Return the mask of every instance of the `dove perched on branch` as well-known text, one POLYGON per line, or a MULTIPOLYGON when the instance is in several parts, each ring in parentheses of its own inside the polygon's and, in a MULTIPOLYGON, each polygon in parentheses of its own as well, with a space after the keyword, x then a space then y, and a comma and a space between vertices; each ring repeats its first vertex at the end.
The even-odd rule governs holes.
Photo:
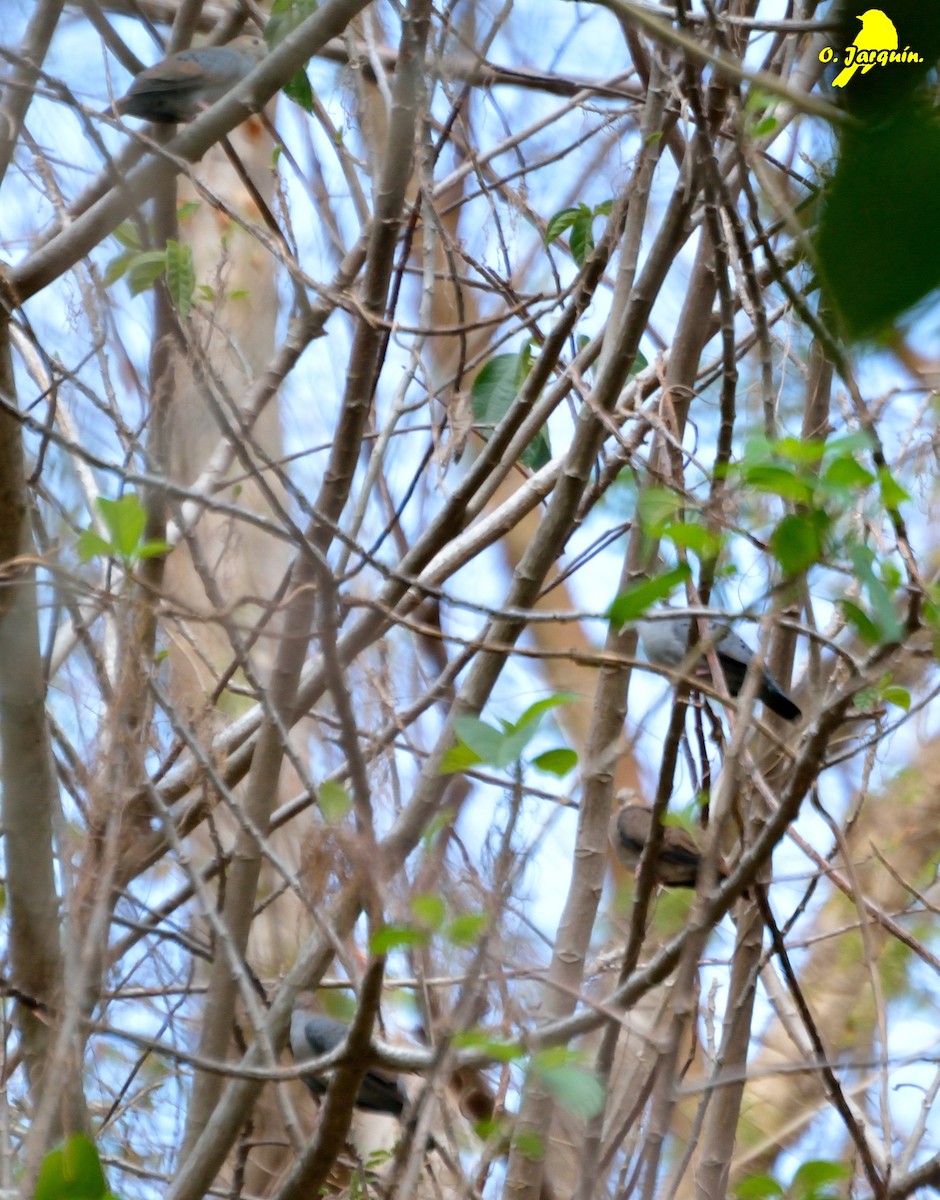
POLYGON ((224 45, 192 48, 171 55, 143 71, 135 77, 126 95, 115 101, 114 110, 121 115, 137 117, 158 124, 166 124, 189 121, 218 100, 248 75, 268 51, 263 38, 252 35, 243 35, 224 45))
MULTIPOLYGON (((695 888, 702 856, 691 836, 683 829, 672 826, 664 826, 663 838, 656 861, 656 880, 661 886, 695 888)), ((652 830, 652 809, 640 804, 626 803, 613 813, 609 826, 609 838, 618 858, 624 866, 635 870, 652 830)), ((717 867, 718 880, 723 880, 728 874, 725 864, 719 860, 717 867)))
MULTIPOLYGON (((679 667, 686 658, 691 617, 677 616, 671 619, 657 620, 639 620, 634 623, 638 632, 640 644, 648 660, 657 666, 679 667)), ((710 624, 709 635, 725 677, 730 695, 737 696, 742 689, 754 652, 741 638, 724 625, 710 624)), ((792 721, 798 719, 802 714, 800 709, 784 691, 766 668, 762 667, 757 696, 770 710, 785 719, 792 721)), ((694 673, 700 678, 710 678, 707 663, 700 661, 694 666, 694 673)))
MULTIPOLYGON (((295 1060, 302 1062, 312 1057, 319 1057, 332 1051, 344 1041, 348 1033, 348 1026, 342 1022, 313 1012, 300 1002, 292 1013, 290 1032, 290 1045, 295 1060)), ((407 1095, 397 1075, 373 1066, 364 1076, 354 1105, 363 1111, 400 1117, 407 1102, 407 1095)), ((302 1080, 315 1097, 322 1097, 327 1090, 332 1072, 331 1067, 323 1077, 316 1075, 303 1075, 302 1080)))

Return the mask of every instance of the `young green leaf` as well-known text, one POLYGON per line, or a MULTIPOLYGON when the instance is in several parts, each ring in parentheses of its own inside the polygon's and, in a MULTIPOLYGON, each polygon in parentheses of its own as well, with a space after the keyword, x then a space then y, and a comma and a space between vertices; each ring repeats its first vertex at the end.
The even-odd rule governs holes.
POLYGON ((195 285, 195 271, 192 247, 169 238, 166 249, 166 274, 167 286, 171 301, 181 319, 185 320, 192 308, 195 285))
POLYGON ((571 692, 560 692, 532 704, 525 710, 515 723, 516 728, 539 722, 544 715, 556 707, 576 701, 578 698, 576 694, 571 692))
POLYGON ((608 618, 612 626, 619 628, 644 614, 648 608, 660 601, 666 599, 691 576, 691 570, 687 564, 681 563, 676 568, 633 586, 616 598, 610 608, 608 618))
POLYGON ((377 931, 370 940, 370 952, 374 955, 384 955, 395 949, 413 947, 426 944, 430 938, 427 931, 410 926, 394 925, 388 925, 377 931))
POLYGON ((465 913, 453 919, 446 927, 443 932, 445 938, 455 946, 468 947, 476 944, 487 925, 487 917, 483 914, 465 913))
POLYGON ((833 1185, 850 1177, 853 1171, 844 1164, 826 1160, 810 1160, 801 1165, 796 1172, 791 1183, 789 1191, 794 1200, 831 1200, 836 1194, 833 1190, 833 1185))
MULTIPOLYGON (((475 427, 486 440, 508 411, 531 370, 532 362, 532 349, 527 341, 518 354, 506 354, 495 356, 478 373, 471 388, 471 405, 475 427)), ((545 427, 536 434, 521 456, 520 461, 531 470, 538 470, 551 459, 551 449, 547 431, 545 427)))
POLYGON ((597 1114, 603 1108, 604 1098, 603 1090, 597 1078, 570 1052, 560 1047, 534 1055, 531 1062, 532 1068, 560 1105, 575 1116, 587 1119, 597 1114))
POLYGON ((77 544, 77 552, 84 563, 95 557, 110 557, 112 553, 112 545, 93 530, 88 528, 80 534, 77 544))
POLYGON ((574 206, 559 211, 550 218, 547 224, 544 239, 547 246, 555 241, 567 230, 572 226, 581 214, 581 206, 574 206))
POLYGON ((34 1194, 34 1200, 106 1200, 109 1193, 97 1149, 92 1141, 84 1135, 72 1135, 59 1146, 47 1153, 42 1162, 34 1194))
POLYGON ((478 756, 478 761, 497 765, 504 737, 503 733, 477 717, 469 716, 462 716, 455 719, 454 726, 457 737, 478 756))
POLYGON ((830 523, 827 515, 822 509, 814 509, 807 512, 786 515, 777 525, 771 534, 770 549, 788 577, 796 576, 821 560, 825 547, 825 539, 830 523))
POLYGON ((573 257, 578 266, 582 266, 594 248, 593 225, 594 215, 587 206, 581 206, 582 210, 572 225, 569 240, 570 249, 573 257))
POLYGON ((146 512, 135 493, 127 493, 116 501, 100 496, 96 503, 111 536, 113 548, 118 556, 126 560, 133 558, 141 542, 147 518, 146 512))
POLYGON ((317 794, 318 805, 327 824, 333 825, 338 823, 344 819, 351 809, 352 805, 352 800, 347 790, 338 782, 331 780, 324 780, 319 787, 317 794))
POLYGON ((655 537, 659 536, 664 528, 674 522, 685 502, 675 491, 662 487, 646 487, 640 491, 637 501, 637 515, 644 531, 655 537))
POLYGON ((411 898, 410 905, 412 912, 419 923, 426 928, 433 931, 439 929, 446 918, 447 908, 445 900, 438 893, 422 893, 411 898))
POLYGON ((578 754, 570 748, 557 748, 541 753, 532 760, 532 765, 541 771, 561 778, 575 768, 578 762, 578 754))
POLYGON ((734 1194, 736 1200, 773 1200, 773 1198, 785 1196, 784 1190, 780 1184, 770 1176, 762 1174, 755 1174, 741 1181, 735 1189, 734 1194))
POLYGON ((113 231, 112 235, 125 249, 138 252, 141 248, 140 234, 136 223, 130 221, 126 221, 117 226, 113 231))
POLYGON ((132 256, 127 267, 127 284, 131 295, 135 296, 153 287, 157 280, 163 276, 166 266, 166 254, 164 250, 143 252, 132 256))

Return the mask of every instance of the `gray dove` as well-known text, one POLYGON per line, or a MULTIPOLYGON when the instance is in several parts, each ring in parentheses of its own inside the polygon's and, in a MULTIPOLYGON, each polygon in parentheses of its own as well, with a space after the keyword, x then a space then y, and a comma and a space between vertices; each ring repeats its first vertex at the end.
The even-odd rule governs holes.
MULTIPOLYGON (((340 1021, 312 1012, 300 1003, 293 1011, 291 1020, 290 1043, 295 1060, 302 1061, 328 1053, 341 1044, 348 1034, 348 1026, 340 1021)), ((407 1096, 397 1076, 378 1068, 372 1068, 364 1075, 355 1104, 360 1110, 400 1117, 407 1102, 407 1096)), ((303 1081, 314 1096, 320 1098, 328 1090, 330 1070, 325 1077, 310 1075, 302 1076, 303 1081)))
MULTIPOLYGON (((687 653, 690 617, 678 616, 670 620, 638 620, 634 623, 638 632, 640 644, 649 662, 660 666, 679 667, 687 653)), ((736 697, 742 689, 749 665, 755 652, 737 635, 725 625, 711 624, 710 634, 731 695, 736 697)), ((790 722, 802 716, 800 708, 784 692, 768 670, 762 668, 757 696, 773 712, 790 722)), ((708 678, 708 665, 701 661, 694 669, 699 677, 708 678)))

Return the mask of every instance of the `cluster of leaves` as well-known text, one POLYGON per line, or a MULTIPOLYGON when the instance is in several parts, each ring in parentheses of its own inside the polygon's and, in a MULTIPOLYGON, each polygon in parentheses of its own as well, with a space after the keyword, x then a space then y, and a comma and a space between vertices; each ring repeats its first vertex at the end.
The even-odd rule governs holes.
MULTIPOLYGON (((442 774, 457 773, 483 764, 502 769, 512 766, 521 772, 523 752, 538 730, 543 717, 555 707, 575 699, 571 694, 560 693, 532 705, 514 722, 502 720, 498 729, 476 717, 464 716, 454 722, 458 741, 446 754, 441 768, 442 774)), ((369 947, 373 954, 384 955, 394 950, 427 944, 435 934, 456 949, 473 946, 488 925, 485 914, 464 912, 453 914, 444 898, 435 893, 415 896, 411 901, 414 923, 385 926, 374 934, 369 947)), ((319 787, 318 801, 325 820, 334 825, 346 818, 352 807, 352 799, 346 788, 336 781, 326 780, 319 787)), ((558 747, 534 756, 529 765, 560 778, 577 764, 577 754, 569 748, 558 747)))
MULTIPOLYGON (((875 496, 883 510, 893 510, 909 496, 886 469, 873 471, 858 460, 871 446, 866 434, 859 433, 824 441, 805 441, 795 438, 751 441, 741 460, 728 466, 723 475, 747 494, 771 495, 795 507, 774 523, 766 545, 788 579, 804 573, 816 565, 844 559, 850 564, 853 577, 861 583, 867 604, 846 598, 837 600, 846 618, 868 645, 879 645, 899 641, 903 634, 894 598, 903 580, 898 566, 888 557, 878 557, 870 546, 856 542, 840 528, 840 518, 847 512, 855 512, 868 496, 875 496)), ((671 542, 682 558, 690 551, 704 561, 714 561, 725 546, 725 537, 701 521, 691 519, 688 498, 662 486, 642 490, 637 502, 637 514, 644 531, 662 541, 671 542)), ((666 599, 691 576, 690 567, 683 561, 674 569, 638 585, 617 598, 610 610, 610 619, 617 627, 640 616, 650 605, 666 599)))
POLYGON ((592 208, 583 202, 555 213, 548 222, 544 237, 546 245, 550 245, 561 237, 565 232, 569 231, 569 248, 573 258, 578 266, 582 265, 595 247, 593 228, 595 220, 601 216, 609 216, 612 210, 612 200, 607 200, 592 208))
POLYGON ((370 940, 370 952, 375 955, 385 955, 395 950, 411 948, 428 944, 435 933, 457 950, 474 946, 487 927, 488 920, 485 914, 462 911, 454 915, 446 900, 437 893, 425 893, 412 897, 410 904, 415 920, 413 924, 390 924, 379 929, 370 940))
MULTIPOLYGON (((441 768, 441 774, 451 774, 470 769, 479 765, 489 765, 501 770, 521 763, 524 750, 536 733, 543 717, 554 708, 577 699, 572 693, 558 693, 532 705, 514 722, 500 720, 500 727, 496 728, 477 717, 466 716, 455 719, 456 745, 445 753, 441 768)), ((561 778, 577 765, 578 757, 575 751, 567 747, 559 747, 536 755, 529 764, 537 769, 561 778)))
POLYGON ((795 1173, 789 1187, 784 1187, 772 1177, 767 1175, 753 1175, 742 1181, 734 1191, 735 1200, 807 1200, 834 1200, 839 1194, 835 1186, 852 1175, 851 1169, 844 1164, 825 1160, 811 1160, 801 1165, 795 1173))
POLYGON ((786 514, 772 529, 767 545, 787 578, 801 574, 819 563, 846 557, 851 564, 854 576, 862 583, 868 602, 867 608, 846 598, 839 601, 846 617, 866 643, 873 645, 897 641, 903 636, 893 599, 902 579, 897 566, 888 558, 878 558, 870 547, 840 535, 838 519, 844 512, 855 510, 868 495, 875 495, 884 510, 894 510, 910 497, 886 468, 874 472, 860 462, 858 457, 871 448, 865 433, 854 433, 826 441, 785 438, 772 442, 752 441, 741 461, 728 469, 729 478, 738 478, 743 489, 779 497, 794 504, 797 510, 786 514))
MULTIPOLYGON (((125 277, 131 295, 135 296, 153 287, 159 280, 163 279, 175 310, 184 321, 195 303, 197 289, 192 248, 171 238, 163 249, 145 249, 138 227, 129 221, 115 229, 114 237, 125 249, 109 261, 104 281, 107 287, 125 277)), ((214 298, 212 288, 199 287, 203 299, 210 300, 214 298)), ((182 215, 187 215, 195 206, 183 206, 182 215)))
POLYGON ((148 514, 135 493, 127 493, 117 500, 99 497, 95 503, 110 537, 106 538, 90 528, 83 531, 78 541, 77 549, 82 560, 87 562, 96 557, 112 558, 123 563, 128 568, 143 560, 167 553, 171 547, 164 540, 144 538, 148 514))

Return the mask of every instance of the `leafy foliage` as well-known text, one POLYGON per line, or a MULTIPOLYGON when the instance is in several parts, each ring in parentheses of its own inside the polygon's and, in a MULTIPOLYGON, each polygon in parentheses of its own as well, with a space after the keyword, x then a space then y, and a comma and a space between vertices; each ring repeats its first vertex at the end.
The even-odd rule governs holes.
MULTIPOLYGON (((471 390, 471 402, 475 426, 486 441, 509 410, 531 370, 532 362, 532 345, 528 341, 517 354, 505 354, 494 357, 477 374, 471 390)), ((551 449, 547 430, 543 427, 534 437, 520 457, 521 463, 535 472, 551 461, 551 449)))
MULTIPOLYGON (((518 764, 526 747, 538 731, 541 720, 551 709, 574 700, 573 694, 561 693, 530 705, 516 722, 500 721, 499 729, 476 717, 464 716, 456 718, 454 725, 458 743, 445 753, 441 768, 442 775, 466 770, 476 765, 489 765, 501 769, 518 764)), ((531 763, 539 769, 560 776, 566 774, 576 765, 577 759, 575 752, 566 748, 561 748, 536 757, 531 763)))
POLYGON ((594 222, 598 216, 608 216, 612 210, 612 201, 608 200, 592 208, 583 202, 575 206, 560 210, 548 222, 545 233, 545 244, 549 245, 560 238, 566 231, 570 231, 569 243, 572 255, 576 263, 581 266, 594 249, 595 245, 593 233, 594 222))
POLYGON ((147 517, 147 513, 136 494, 129 492, 116 501, 100 496, 96 505, 110 537, 106 539, 91 529, 86 529, 81 535, 78 542, 78 550, 82 560, 87 561, 94 557, 112 557, 130 566, 144 559, 166 554, 170 549, 169 543, 161 539, 144 539, 147 517))

